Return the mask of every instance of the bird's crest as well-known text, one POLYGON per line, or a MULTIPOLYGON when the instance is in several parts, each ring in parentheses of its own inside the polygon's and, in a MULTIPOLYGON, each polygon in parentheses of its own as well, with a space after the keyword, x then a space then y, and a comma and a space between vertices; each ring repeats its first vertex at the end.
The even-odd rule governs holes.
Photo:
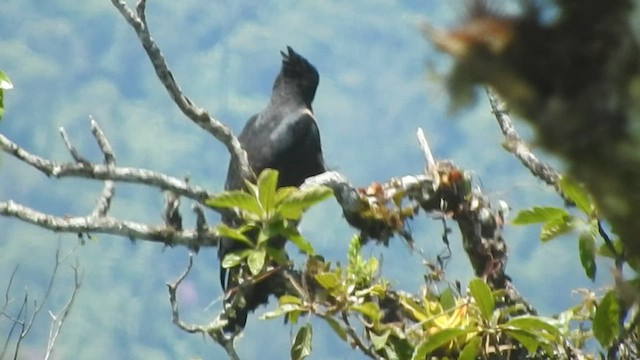
POLYGON ((309 63, 307 59, 302 56, 294 51, 290 46, 287 46, 287 53, 281 51, 282 59, 282 69, 284 74, 288 77, 299 77, 311 73, 317 74, 317 71, 313 65, 309 63))

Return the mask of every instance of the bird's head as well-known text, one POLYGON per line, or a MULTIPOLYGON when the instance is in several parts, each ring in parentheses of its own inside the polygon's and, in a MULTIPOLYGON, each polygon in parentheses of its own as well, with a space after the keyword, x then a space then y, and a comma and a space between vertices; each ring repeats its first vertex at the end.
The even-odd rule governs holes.
POLYGON ((303 97, 303 100, 310 105, 313 100, 319 81, 319 74, 315 67, 302 56, 294 51, 291 47, 287 46, 287 53, 281 51, 282 59, 282 68, 274 85, 274 89, 279 86, 279 83, 283 83, 292 84, 303 97))

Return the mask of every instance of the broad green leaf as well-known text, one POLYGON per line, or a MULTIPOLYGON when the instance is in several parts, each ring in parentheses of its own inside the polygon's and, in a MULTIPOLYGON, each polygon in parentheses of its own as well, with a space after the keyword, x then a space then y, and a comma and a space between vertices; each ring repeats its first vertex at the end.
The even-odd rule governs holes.
POLYGON ((278 179, 278 172, 275 170, 267 168, 265 169, 259 174, 257 182, 259 197, 259 201, 262 208, 268 215, 272 215, 272 211, 275 207, 275 195, 277 187, 278 179))
POLYGON ((339 337, 340 337, 341 340, 346 341, 347 337, 346 332, 336 320, 329 316, 322 316, 322 317, 339 337))
POLYGON ((279 215, 286 219, 299 220, 305 210, 314 205, 328 198, 333 194, 330 188, 323 186, 312 186, 291 193, 277 205, 277 211, 279 215))
POLYGON ((262 271, 265 261, 266 255, 266 251, 263 249, 250 250, 247 260, 247 263, 252 274, 253 275, 257 275, 262 271))
POLYGON ((281 234, 291 241, 299 250, 308 255, 314 255, 315 252, 312 246, 299 232, 295 227, 291 226, 287 226, 287 227, 281 230, 281 234))
POLYGON ((481 337, 475 336, 465 345, 463 349, 458 358, 458 360, 475 360, 479 350, 480 350, 481 341, 481 337))
POLYGON ((415 349, 411 358, 411 360, 424 360, 428 354, 441 347, 453 341, 460 336, 476 330, 470 329, 448 328, 438 332, 431 336, 427 336, 415 349))
POLYGON ((225 268, 229 268, 234 267, 242 263, 245 258, 249 255, 250 251, 251 250, 241 250, 243 251, 238 251, 227 254, 225 256, 222 262, 222 267, 225 268))
POLYGON ((540 239, 544 242, 548 241, 556 237, 566 233, 573 229, 572 216, 565 216, 550 220, 546 222, 542 225, 541 230, 540 239))
POLYGON ((353 267, 357 262, 359 258, 359 251, 361 246, 360 239, 359 235, 354 235, 351 239, 349 244, 347 256, 349 265, 353 267))
POLYGON ((453 292, 450 287, 448 287, 440 294, 439 301, 442 307, 445 311, 450 309, 456 306, 455 298, 454 297, 453 292))
MULTIPOLYGON (((615 256, 609 247, 606 243, 603 243, 598 249, 597 254, 614 260, 615 256)), ((622 242, 618 239, 614 239, 611 243, 612 243, 614 249, 617 254, 621 254, 624 248, 624 246, 622 242)))
POLYGON ((593 320, 593 331, 594 335, 603 348, 609 348, 612 344, 619 331, 618 325, 620 313, 620 308, 616 296, 615 291, 611 291, 607 292, 598 305, 593 320))
POLYGON ((328 290, 332 290, 340 285, 340 278, 334 273, 319 273, 321 274, 316 274, 315 277, 316 281, 324 288, 328 290))
POLYGON ((296 304, 282 304, 284 305, 279 305, 276 309, 272 311, 266 312, 259 317, 260 320, 268 320, 283 316, 283 315, 302 310, 302 307, 296 304))
POLYGON ((246 192, 238 190, 233 191, 229 191, 213 196, 204 202, 209 206, 215 208, 238 208, 260 217, 264 216, 264 213, 255 197, 246 192))
POLYGON ((579 252, 581 263, 583 267, 588 278, 593 281, 595 280, 596 272, 597 268, 595 260, 596 244, 594 236, 592 232, 587 230, 588 231, 583 231, 579 238, 579 252))
POLYGON ((5 73, 0 70, 0 89, 4 90, 8 90, 13 88, 13 85, 10 80, 6 75, 5 73))
POLYGON ((530 354, 534 354, 540 345, 540 340, 533 334, 527 331, 516 329, 509 329, 505 330, 506 334, 514 339, 527 349, 530 354))
POLYGON ((593 206, 589 198, 589 196, 584 186, 578 183, 566 176, 562 176, 558 183, 560 189, 565 196, 574 203, 579 210, 591 217, 593 210, 593 206))
POLYGON ((291 360, 301 360, 307 357, 311 352, 312 328, 310 322, 300 328, 294 340, 293 344, 291 348, 291 360))
POLYGON ((410 313, 417 322, 427 321, 429 317, 424 307, 415 302, 414 300, 407 296, 403 296, 401 295, 399 300, 401 305, 410 313))
POLYGON ((228 226, 223 224, 218 224, 214 230, 216 236, 223 237, 231 239, 236 240, 249 246, 249 247, 253 247, 254 245, 250 239, 246 236, 238 229, 232 228, 228 226))
POLYGON ((385 347, 386 344, 388 339, 391 332, 390 330, 385 330, 382 334, 378 335, 374 331, 370 331, 369 334, 371 341, 372 345, 373 345, 375 350, 378 351, 385 347))
POLYGON ((536 336, 541 339, 554 340, 560 338, 560 332, 552 323, 556 321, 552 319, 546 319, 542 317, 532 316, 522 316, 511 319, 501 326, 511 329, 526 331, 536 336))
POLYGON ((280 305, 287 304, 293 304, 302 305, 302 300, 299 298, 295 296, 289 295, 284 295, 278 298, 278 302, 280 305))
POLYGON ((291 186, 286 186, 288 187, 282 187, 277 189, 274 199, 276 207, 280 205, 280 203, 290 196, 293 193, 297 192, 299 188, 291 186))
POLYGON ((378 322, 381 316, 381 312, 377 304, 370 302, 364 302, 366 303, 350 306, 351 309, 360 313, 368 317, 372 322, 378 322))
POLYGON ((570 215, 563 209, 552 207, 533 207, 535 208, 520 211, 517 215, 515 219, 512 220, 512 224, 517 225, 524 225, 538 223, 544 223, 554 219, 562 218, 570 215))
POLYGON ((469 289, 471 294, 480 310, 483 317, 486 321, 490 320, 494 310, 495 306, 495 302, 490 289, 486 283, 481 279, 477 278, 470 281, 469 285, 469 289))

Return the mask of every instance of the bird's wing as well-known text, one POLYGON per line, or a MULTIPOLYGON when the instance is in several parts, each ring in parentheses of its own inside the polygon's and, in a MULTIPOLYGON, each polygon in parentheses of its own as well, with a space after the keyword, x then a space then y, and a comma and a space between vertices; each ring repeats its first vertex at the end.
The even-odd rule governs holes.
POLYGON ((281 158, 283 154, 300 150, 300 148, 316 151, 319 156, 322 156, 320 136, 316 121, 312 112, 306 108, 301 108, 286 115, 271 131, 269 137, 270 157, 273 159, 281 158))

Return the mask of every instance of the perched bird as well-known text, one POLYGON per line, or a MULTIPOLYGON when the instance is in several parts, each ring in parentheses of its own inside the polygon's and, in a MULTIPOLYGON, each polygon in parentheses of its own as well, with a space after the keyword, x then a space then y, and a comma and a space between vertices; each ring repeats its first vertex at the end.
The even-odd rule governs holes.
MULTIPOLYGON (((278 187, 301 185, 306 178, 325 172, 319 132, 311 106, 319 81, 319 75, 315 67, 290 47, 287 47, 287 53, 282 52, 282 67, 274 82, 270 99, 266 108, 259 113, 252 116, 247 122, 239 136, 239 141, 246 152, 251 169, 256 175, 266 168, 272 168, 279 172, 278 187)), ((245 327, 248 312, 256 309, 259 305, 267 303, 269 295, 273 292, 268 281, 260 281, 243 292, 246 303, 244 307, 235 309, 235 317, 230 317, 224 331, 236 332, 245 327)), ((225 186, 225 190, 236 190, 245 187, 239 169, 232 162, 229 166, 225 186)), ((225 269, 220 265, 220 277, 222 288, 226 292, 238 285, 237 268, 225 269)), ((242 244, 231 239, 222 238, 218 250, 218 257, 221 263, 227 253, 243 248, 242 244)), ((235 226, 238 220, 227 216, 222 219, 227 225, 235 226)), ((286 239, 276 239, 275 243, 283 247, 286 239)), ((231 301, 228 295, 225 304, 231 301)))

